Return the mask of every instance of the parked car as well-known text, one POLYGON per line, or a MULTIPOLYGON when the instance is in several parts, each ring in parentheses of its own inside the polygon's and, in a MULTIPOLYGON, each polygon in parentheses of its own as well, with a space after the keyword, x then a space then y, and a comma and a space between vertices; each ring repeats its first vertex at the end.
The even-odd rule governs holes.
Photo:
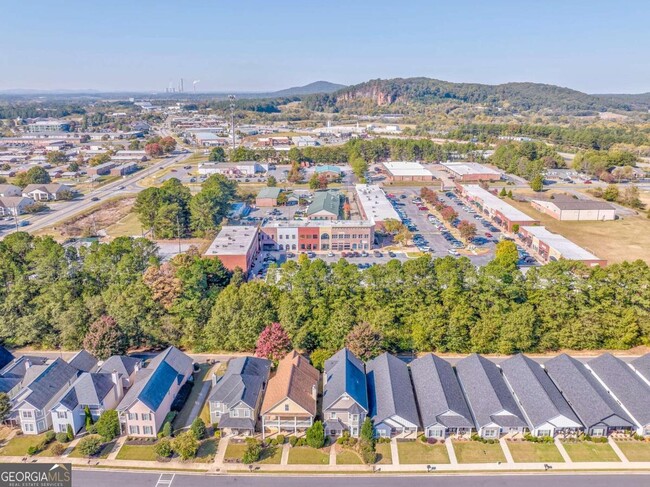
POLYGON ((487 232, 485 234, 486 237, 490 238, 494 237, 493 236, 491 233, 487 232))
POLYGON ((394 252, 390 251, 388 253, 389 257, 394 258, 396 257, 396 254, 394 252))

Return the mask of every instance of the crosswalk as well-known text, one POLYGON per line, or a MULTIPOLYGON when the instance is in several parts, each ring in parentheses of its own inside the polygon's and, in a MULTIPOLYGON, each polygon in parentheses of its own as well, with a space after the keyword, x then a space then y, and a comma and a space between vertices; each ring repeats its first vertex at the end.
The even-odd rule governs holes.
POLYGON ((159 478, 157 482, 155 487, 171 487, 173 481, 175 477, 175 474, 167 473, 162 473, 159 478))

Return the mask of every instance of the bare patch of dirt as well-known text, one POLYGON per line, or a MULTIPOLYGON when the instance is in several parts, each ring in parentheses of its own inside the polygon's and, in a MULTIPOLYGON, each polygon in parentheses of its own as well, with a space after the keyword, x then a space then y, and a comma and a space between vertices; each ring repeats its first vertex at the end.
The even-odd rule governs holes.
POLYGON ((94 236, 101 230, 105 229, 125 217, 131 210, 135 202, 135 196, 121 199, 110 201, 85 214, 79 216, 65 222, 56 228, 62 237, 83 237, 94 236))

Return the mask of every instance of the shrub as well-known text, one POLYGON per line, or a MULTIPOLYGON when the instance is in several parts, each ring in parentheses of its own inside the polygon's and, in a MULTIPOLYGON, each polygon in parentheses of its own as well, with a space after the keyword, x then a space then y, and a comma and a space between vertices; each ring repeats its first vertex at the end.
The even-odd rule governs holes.
POLYGON ((54 431, 50 430, 51 431, 47 431, 44 436, 44 441, 46 445, 50 443, 55 440, 56 436, 56 434, 54 431))
POLYGON ((159 441, 158 441, 154 447, 154 451, 158 457, 165 458, 169 458, 173 452, 171 440, 168 438, 163 438, 159 441))
POLYGON ((301 437, 297 439, 296 446, 300 447, 302 446, 306 446, 307 444, 306 438, 305 437, 301 437))
POLYGON ((195 456, 198 450, 199 443, 190 431, 179 434, 172 442, 172 448, 179 456, 182 460, 186 460, 195 456))
POLYGON ((427 438, 426 442, 429 444, 436 444, 438 440, 436 438, 432 437, 428 438, 427 438))
POLYGON ((102 442, 99 436, 91 435, 93 436, 86 436, 80 440, 77 446, 78 451, 83 455, 89 457, 98 453, 101 448, 102 442))
POLYGON ((285 436, 280 434, 279 433, 276 437, 277 444, 279 445, 283 445, 285 442, 285 436))
POLYGON ((194 436, 197 440, 201 440, 205 437, 206 431, 206 427, 204 422, 201 418, 197 417, 191 424, 190 431, 194 436))
POLYGON ((97 433, 101 436, 104 441, 108 442, 120 435, 120 423, 117 411, 115 410, 106 410, 100 417, 95 426, 97 433))
POLYGON ((164 437, 168 437, 168 438, 172 436, 171 422, 169 421, 167 422, 165 422, 161 432, 164 437))
POLYGON ((86 430, 88 434, 93 435, 97 433, 97 428, 95 424, 89 424, 91 425, 87 426, 86 430))
POLYGON ((391 439, 386 437, 381 437, 377 439, 376 438, 376 443, 390 443, 391 441, 391 439))
POLYGON ((360 444, 359 450, 361 457, 365 464, 374 464, 377 459, 377 455, 375 451, 374 446, 369 443, 363 440, 360 444))
POLYGON ((247 447, 242 457, 242 462, 246 464, 251 464, 259 460, 262 452, 262 448, 261 444, 258 439, 252 438, 247 438, 246 443, 247 447))
POLYGON ((319 419, 313 423, 313 425, 307 429, 306 434, 306 442, 310 447, 315 448, 320 448, 324 446, 325 440, 324 428, 322 423, 319 419))
POLYGON ((56 440, 61 443, 65 443, 69 442, 67 433, 63 432, 61 432, 56 434, 56 440))
POLYGON ((427 437, 423 434, 422 434, 418 436, 418 438, 421 442, 426 443, 427 441, 427 437))
POLYGON ((216 429, 214 431, 214 436, 216 439, 220 439, 222 434, 221 431, 222 430, 216 429))
POLYGON ((66 448, 62 443, 56 442, 52 447, 50 451, 51 451, 54 456, 60 456, 65 452, 66 448))
POLYGON ((38 446, 31 445, 33 446, 29 446, 27 450, 27 454, 31 456, 34 455, 36 455, 39 451, 39 450, 38 446))
POLYGON ((68 438, 68 441, 72 441, 74 438, 74 432, 70 424, 69 423, 66 429, 66 433, 68 438))
POLYGON ((297 445, 298 439, 296 436, 290 436, 289 438, 289 442, 292 447, 294 447, 297 445))
POLYGON ((554 443, 554 439, 552 437, 548 436, 537 437, 530 434, 525 434, 524 436, 524 440, 527 441, 537 443, 554 443))

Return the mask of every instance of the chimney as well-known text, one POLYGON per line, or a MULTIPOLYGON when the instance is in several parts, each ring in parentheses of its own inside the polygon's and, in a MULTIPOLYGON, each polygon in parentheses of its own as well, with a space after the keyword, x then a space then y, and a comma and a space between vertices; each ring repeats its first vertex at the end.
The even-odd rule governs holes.
POLYGON ((134 373, 135 373, 140 370, 141 366, 141 362, 139 361, 135 364, 134 369, 134 373))
POLYGON ((28 358, 26 359, 25 360, 25 369, 29 369, 30 368, 32 364, 30 359, 28 358))
POLYGON ((215 387, 218 381, 217 375, 218 374, 214 373, 212 375, 212 386, 215 387))
POLYGON ((317 399, 317 384, 313 384, 315 385, 312 385, 312 397, 315 399, 317 399))
POLYGON ((118 400, 122 397, 123 393, 123 384, 120 376, 116 370, 112 370, 111 377, 112 381, 115 385, 116 393, 118 400))

